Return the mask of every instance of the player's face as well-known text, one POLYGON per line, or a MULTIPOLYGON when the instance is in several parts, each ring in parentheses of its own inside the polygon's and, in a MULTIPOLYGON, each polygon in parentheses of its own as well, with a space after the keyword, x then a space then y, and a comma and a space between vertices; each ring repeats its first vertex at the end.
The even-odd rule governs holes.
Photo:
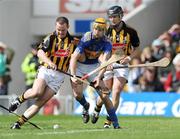
POLYGON ((118 15, 116 16, 110 16, 108 17, 111 25, 116 25, 120 23, 121 19, 118 15))
POLYGON ((56 26, 56 32, 57 32, 59 37, 61 38, 65 38, 68 30, 68 25, 65 23, 58 23, 57 21, 56 26))
POLYGON ((93 29, 93 34, 95 37, 96 38, 100 38, 104 36, 104 31, 105 33, 104 29, 103 29, 96 27, 93 29))

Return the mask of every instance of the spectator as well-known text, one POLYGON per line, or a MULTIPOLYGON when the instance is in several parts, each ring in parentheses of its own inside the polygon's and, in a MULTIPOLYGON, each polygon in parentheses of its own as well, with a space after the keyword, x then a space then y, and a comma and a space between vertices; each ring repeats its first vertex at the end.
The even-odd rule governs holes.
POLYGON ((180 93, 180 53, 178 53, 173 60, 174 69, 169 72, 171 73, 169 73, 166 81, 164 85, 164 88, 166 92, 175 92, 180 93))
POLYGON ((137 85, 138 83, 141 90, 142 91, 147 92, 151 92, 164 91, 163 89, 163 85, 159 80, 157 74, 157 69, 154 67, 147 67, 146 69, 145 67, 143 74, 140 75, 135 82, 137 85))
POLYGON ((153 41, 151 46, 152 48, 153 53, 152 54, 154 58, 155 56, 156 60, 160 60, 164 55, 165 51, 166 51, 164 42, 160 39, 159 38, 153 41))
POLYGON ((172 50, 172 48, 171 50, 170 48, 166 50, 164 57, 166 57, 170 60, 170 64, 165 68, 158 68, 158 76, 162 84, 163 83, 164 84, 167 79, 168 72, 169 73, 172 69, 173 67, 172 60, 174 56, 174 54, 172 50))
POLYGON ((171 48, 172 50, 172 45, 171 47, 172 41, 172 37, 170 33, 166 31, 165 32, 161 34, 158 38, 158 39, 162 40, 163 44, 164 44, 165 48, 171 48))
POLYGON ((5 45, 4 43, 0 42, 0 95, 8 95, 8 85, 11 80, 10 70, 9 65, 10 65, 14 55, 14 51, 10 48, 5 45))
POLYGON ((172 38, 172 45, 173 49, 176 53, 180 53, 180 25, 178 24, 173 24, 169 30, 167 31, 171 34, 172 38))
MULTIPOLYGON (((128 81, 128 91, 129 93, 133 93, 140 92, 140 89, 138 85, 134 83, 135 81, 138 77, 139 76, 141 75, 143 70, 141 69, 143 68, 132 68, 129 70, 128 81)), ((141 61, 139 57, 134 57, 131 62, 132 65, 141 64, 141 61)))
POLYGON ((141 62, 143 63, 150 62, 154 62, 158 60, 153 56, 153 52, 151 48, 152 47, 147 47, 149 46, 145 47, 142 51, 140 58, 141 58, 141 62))

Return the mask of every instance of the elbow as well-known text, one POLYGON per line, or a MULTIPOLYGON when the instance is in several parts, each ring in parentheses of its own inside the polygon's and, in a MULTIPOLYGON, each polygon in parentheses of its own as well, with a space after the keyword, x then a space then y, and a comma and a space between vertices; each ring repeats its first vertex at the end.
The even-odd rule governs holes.
POLYGON ((43 50, 38 50, 37 53, 37 55, 39 58, 42 52, 41 51, 43 50))

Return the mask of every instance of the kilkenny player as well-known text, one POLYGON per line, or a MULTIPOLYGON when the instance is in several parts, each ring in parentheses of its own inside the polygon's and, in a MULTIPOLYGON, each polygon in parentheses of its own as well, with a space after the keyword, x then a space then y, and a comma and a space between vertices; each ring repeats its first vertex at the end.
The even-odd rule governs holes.
POLYGON ((37 78, 35 80, 32 88, 28 90, 18 97, 10 104, 9 111, 15 111, 21 104, 27 100, 32 98, 36 99, 34 104, 27 109, 24 113, 11 127, 11 129, 20 129, 23 124, 29 119, 36 115, 42 106, 56 94, 60 88, 60 87, 64 81, 65 76, 64 75, 64 74, 56 70, 56 69, 61 70, 65 72, 67 72, 69 65, 70 58, 75 48, 76 42, 73 37, 69 34, 68 30, 69 26, 69 22, 67 18, 65 17, 58 17, 56 20, 55 27, 55 31, 46 37, 40 45, 38 49, 38 53, 37 54, 40 59, 42 63, 38 70, 37 78))
MULTIPOLYGON (((123 21, 122 22, 123 15, 123 11, 121 7, 119 6, 112 6, 107 10, 107 14, 110 22, 110 26, 107 31, 107 37, 110 39, 113 46, 112 51, 112 55, 117 54, 121 54, 125 55, 125 58, 111 65, 114 66, 118 66, 127 65, 131 60, 137 53, 137 51, 140 42, 136 30, 129 26, 123 21)), ((115 109, 117 109, 119 105, 120 94, 124 87, 127 82, 128 76, 128 69, 114 69, 112 73, 112 71, 106 71, 104 75, 104 81, 107 87, 111 90, 112 94, 112 101, 115 109)), ((99 117, 99 115, 103 102, 101 98, 99 97, 97 101, 96 106, 92 115, 92 123, 96 123, 99 117)), ((104 128, 109 128, 111 124, 111 119, 107 115, 107 119, 104 124, 104 128)))

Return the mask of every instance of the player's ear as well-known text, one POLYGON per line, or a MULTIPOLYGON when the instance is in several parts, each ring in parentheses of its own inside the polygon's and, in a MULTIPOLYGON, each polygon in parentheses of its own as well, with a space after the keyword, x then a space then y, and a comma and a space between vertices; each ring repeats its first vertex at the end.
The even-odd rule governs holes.
POLYGON ((70 26, 69 27, 69 23, 67 26, 68 30, 70 26))

